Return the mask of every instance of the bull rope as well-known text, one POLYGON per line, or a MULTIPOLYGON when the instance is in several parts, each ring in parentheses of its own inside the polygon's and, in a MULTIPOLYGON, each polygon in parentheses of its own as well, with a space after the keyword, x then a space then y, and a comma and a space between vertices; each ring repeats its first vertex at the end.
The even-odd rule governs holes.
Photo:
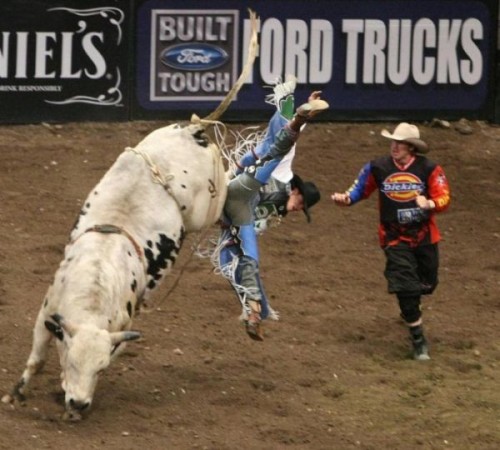
POLYGON ((250 74, 259 48, 258 37, 258 18, 255 12, 248 8, 251 26, 251 34, 248 51, 247 60, 238 78, 224 99, 214 111, 204 118, 206 120, 215 120, 222 116, 228 107, 230 102, 241 88, 250 74))
POLYGON ((169 183, 172 180, 176 177, 171 173, 164 176, 158 167, 149 155, 143 151, 136 148, 126 147, 124 151, 129 151, 135 153, 143 158, 150 169, 153 181, 154 182, 163 186, 165 190, 169 193, 176 203, 180 210, 180 205, 173 193, 172 189, 169 183))

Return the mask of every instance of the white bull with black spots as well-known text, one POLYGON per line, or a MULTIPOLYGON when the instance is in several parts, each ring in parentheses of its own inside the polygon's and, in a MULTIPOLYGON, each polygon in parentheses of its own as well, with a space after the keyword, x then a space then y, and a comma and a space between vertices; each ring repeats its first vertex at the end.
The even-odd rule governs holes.
POLYGON ((3 397, 5 403, 24 399, 28 383, 44 364, 51 339, 55 337, 60 358, 62 385, 65 395, 65 418, 78 419, 91 407, 99 373, 108 367, 112 358, 125 341, 138 339, 141 334, 131 330, 134 313, 141 303, 162 280, 176 260, 186 233, 199 231, 215 223, 221 214, 226 194, 226 177, 219 149, 205 134, 206 123, 220 116, 244 81, 253 62, 257 48, 256 19, 252 13, 253 36, 246 66, 225 100, 206 120, 198 120, 188 126, 172 125, 154 131, 133 148, 128 148, 123 152, 86 199, 65 250, 64 257, 46 294, 34 326, 32 349, 22 376, 10 394, 3 397))

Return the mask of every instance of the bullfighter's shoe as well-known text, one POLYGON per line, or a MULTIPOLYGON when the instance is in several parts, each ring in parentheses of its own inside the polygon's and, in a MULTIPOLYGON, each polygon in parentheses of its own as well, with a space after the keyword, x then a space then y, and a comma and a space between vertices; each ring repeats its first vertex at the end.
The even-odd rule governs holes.
POLYGON ((427 341, 424 335, 423 328, 422 324, 420 319, 420 323, 409 327, 410 339, 412 343, 413 349, 413 359, 421 361, 429 360, 430 359, 427 341))
POLYGON ((415 339, 412 340, 413 348, 413 359, 420 361, 430 360, 429 352, 427 342, 424 336, 422 334, 419 338, 415 339))

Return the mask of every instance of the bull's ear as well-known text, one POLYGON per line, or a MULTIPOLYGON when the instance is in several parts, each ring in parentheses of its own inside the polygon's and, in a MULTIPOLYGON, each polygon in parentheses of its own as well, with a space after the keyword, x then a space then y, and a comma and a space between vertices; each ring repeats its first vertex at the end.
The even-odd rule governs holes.
POLYGON ((112 345, 116 345, 124 341, 136 340, 138 339, 143 335, 139 332, 135 331, 123 331, 119 332, 115 332, 111 333, 110 334, 112 345))
POLYGON ((58 339, 62 342, 64 337, 63 332, 59 325, 55 324, 54 323, 49 321, 45 321, 44 324, 48 331, 58 339))

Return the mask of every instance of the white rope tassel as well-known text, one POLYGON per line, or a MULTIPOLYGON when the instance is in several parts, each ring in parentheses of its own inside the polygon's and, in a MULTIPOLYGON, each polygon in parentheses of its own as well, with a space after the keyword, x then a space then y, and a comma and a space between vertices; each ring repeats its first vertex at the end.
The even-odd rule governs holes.
MULTIPOLYGON (((246 320, 249 307, 245 297, 255 298, 255 288, 247 288, 241 285, 236 282, 235 275, 239 260, 235 254, 229 263, 222 265, 220 262, 220 253, 227 243, 227 241, 223 241, 219 242, 217 238, 213 236, 206 237, 205 241, 198 243, 194 251, 195 255, 202 258, 209 258, 214 267, 213 271, 215 275, 220 275, 229 281, 235 290, 242 307, 242 314, 240 317, 241 320, 246 320)), ((268 301, 269 314, 268 319, 278 321, 280 318, 279 312, 273 309, 268 301)))
POLYGON ((228 169, 227 171, 229 178, 233 178, 239 170, 237 163, 247 151, 254 149, 263 139, 267 132, 267 128, 261 131, 258 126, 250 126, 238 132, 229 130, 234 144, 230 146, 226 141, 222 134, 216 130, 215 138, 221 153, 221 155, 227 163, 228 169))
MULTIPOLYGON (((220 254, 223 248, 225 248, 227 244, 227 240, 219 241, 217 236, 213 235, 211 236, 206 236, 205 240, 198 242, 195 249, 194 254, 201 258, 209 258, 211 263, 214 267, 213 272, 217 275, 221 275, 225 278, 230 281, 233 286, 238 287, 235 280, 235 273, 238 263, 238 259, 236 256, 232 258, 231 262, 223 265, 220 262, 220 254)), ((245 289, 242 286, 241 289, 245 289)))

